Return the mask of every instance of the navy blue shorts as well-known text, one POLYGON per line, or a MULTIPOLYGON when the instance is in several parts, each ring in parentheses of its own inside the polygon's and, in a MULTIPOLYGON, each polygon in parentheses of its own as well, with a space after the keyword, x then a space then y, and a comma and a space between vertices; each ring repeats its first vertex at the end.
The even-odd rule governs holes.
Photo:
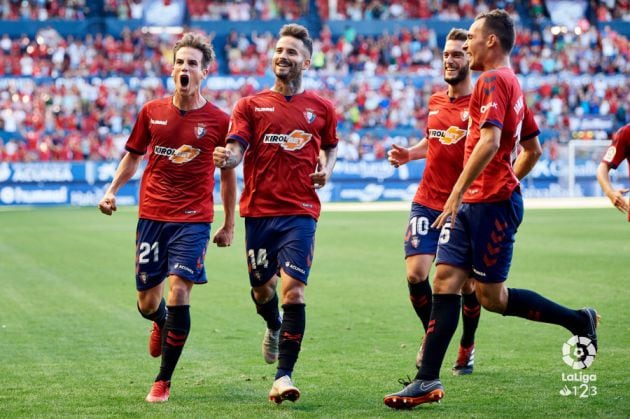
POLYGON ((409 219, 404 241, 405 257, 422 254, 428 254, 435 255, 437 250, 440 230, 435 228, 431 228, 431 225, 441 213, 441 211, 434 210, 414 202, 411 208, 409 219))
POLYGON ((136 286, 138 291, 143 291, 157 286, 170 274, 177 275, 196 284, 202 284, 207 282, 204 265, 204 261, 211 229, 210 223, 176 223, 139 219, 137 226, 136 253, 136 286))
POLYGON ((310 216, 283 216, 281 217, 246 217, 245 222, 246 250, 249 275, 251 287, 255 287, 263 285, 282 269, 290 276, 306 284, 310 270, 314 252, 316 221, 310 216))
POLYGON ((464 203, 459 210, 454 228, 450 228, 450 222, 446 223, 441 232, 437 255, 436 264, 448 264, 467 270, 476 279, 484 283, 500 283, 507 279, 512 258, 515 235, 523 217, 523 200, 520 192, 516 189, 509 200, 492 203, 464 203))

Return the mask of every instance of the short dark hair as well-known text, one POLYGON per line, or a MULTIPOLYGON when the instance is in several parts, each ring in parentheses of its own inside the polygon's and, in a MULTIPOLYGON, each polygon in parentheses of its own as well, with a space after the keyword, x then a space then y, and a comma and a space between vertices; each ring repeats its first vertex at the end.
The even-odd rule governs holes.
POLYGON ((466 41, 467 39, 468 32, 466 29, 456 28, 452 28, 447 35, 446 40, 466 41))
POLYGON ((501 46, 504 52, 508 54, 511 53, 515 40, 515 34, 514 21, 506 11, 502 9, 495 9, 488 12, 482 13, 476 16, 475 20, 485 19, 483 25, 483 29, 486 34, 493 34, 498 37, 501 46))
POLYGON ((188 47, 196 49, 202 52, 202 66, 204 69, 209 67, 209 66, 215 59, 215 53, 211 43, 201 36, 191 33, 187 33, 173 46, 173 59, 175 62, 176 55, 179 50, 184 47, 188 47))
POLYGON ((297 24, 285 24, 280 30, 279 34, 281 37, 286 36, 292 37, 297 39, 301 41, 309 52, 309 57, 312 56, 313 50, 313 40, 311 39, 307 28, 301 25, 297 24))

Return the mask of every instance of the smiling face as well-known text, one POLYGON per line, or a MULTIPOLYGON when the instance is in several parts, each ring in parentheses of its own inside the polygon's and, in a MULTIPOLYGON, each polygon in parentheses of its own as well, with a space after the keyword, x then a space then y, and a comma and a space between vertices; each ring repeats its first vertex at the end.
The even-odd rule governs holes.
POLYGON ((202 66, 203 55, 201 51, 195 48, 187 47, 182 47, 177 51, 174 62, 173 69, 171 74, 175 83, 176 93, 183 96, 192 96, 197 95, 200 89, 201 82, 205 79, 208 73, 208 69, 202 66))
POLYGON ((469 73, 469 64, 468 57, 463 48, 464 41, 454 40, 447 40, 443 52, 443 56, 444 78, 445 82, 451 85, 457 85, 468 77, 469 73))
POLYGON ((468 37, 466 42, 464 43, 463 48, 469 56, 469 68, 476 71, 484 71, 484 62, 488 48, 486 41, 487 37, 483 27, 485 19, 475 20, 468 31, 468 37))
POLYGON ((304 70, 308 69, 310 65, 310 56, 302 41, 296 38, 289 36, 283 36, 278 40, 272 60, 272 69, 276 77, 281 80, 286 81, 294 80, 299 78, 304 70))

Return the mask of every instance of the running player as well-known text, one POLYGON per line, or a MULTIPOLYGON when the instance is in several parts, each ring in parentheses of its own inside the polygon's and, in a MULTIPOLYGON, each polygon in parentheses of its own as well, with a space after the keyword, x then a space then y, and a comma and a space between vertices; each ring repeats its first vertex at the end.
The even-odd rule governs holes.
POLYGON ((245 219, 246 248, 252 297, 258 314, 265 320, 267 327, 261 346, 266 363, 278 362, 275 380, 269 393, 270 400, 280 404, 284 400, 296 401, 301 394, 292 381, 292 371, 299 355, 305 328, 305 290, 313 257, 316 224, 320 213, 320 203, 316 190, 326 184, 332 173, 337 153, 336 114, 332 103, 303 88, 302 73, 309 68, 312 54, 312 41, 306 28, 295 23, 282 26, 271 63, 276 81, 271 89, 238 101, 233 111, 227 146, 215 148, 214 159, 218 167, 233 168, 242 161, 245 183, 240 202, 240 213, 245 219), (280 278, 283 318, 279 310, 276 286, 280 278))
MULTIPOLYGON (((150 356, 161 357, 160 370, 146 399, 149 402, 165 402, 169 399, 171 378, 190 330, 190 295, 193 285, 207 283, 204 261, 214 215, 213 206, 214 173, 215 169, 212 154, 216 146, 224 146, 229 122, 228 115, 207 101, 201 94, 201 84, 208 74, 208 69, 214 58, 213 47, 199 36, 187 34, 173 47, 174 61, 172 73, 175 89, 174 96, 151 101, 143 106, 126 145, 127 152, 121 161, 111 184, 99 204, 100 212, 110 216, 117 208, 115 194, 136 172, 145 154, 149 152, 149 159, 141 181, 139 211, 136 239, 136 283, 139 313, 153 323, 149 344, 150 356), (169 292, 165 302, 164 296, 164 278, 168 278, 169 292)), ((221 169, 221 194, 225 213, 223 226, 216 233, 213 240, 220 247, 229 246, 233 239, 236 180, 234 170, 221 169)))
POLYGON ((614 207, 623 213, 629 213, 629 204, 627 199, 623 195, 629 192, 630 188, 615 190, 610 182, 609 173, 610 169, 616 169, 626 159, 630 164, 630 124, 627 124, 616 132, 613 138, 613 142, 604 156, 598 168, 597 174, 597 178, 600 185, 605 194, 610 200, 614 207))

